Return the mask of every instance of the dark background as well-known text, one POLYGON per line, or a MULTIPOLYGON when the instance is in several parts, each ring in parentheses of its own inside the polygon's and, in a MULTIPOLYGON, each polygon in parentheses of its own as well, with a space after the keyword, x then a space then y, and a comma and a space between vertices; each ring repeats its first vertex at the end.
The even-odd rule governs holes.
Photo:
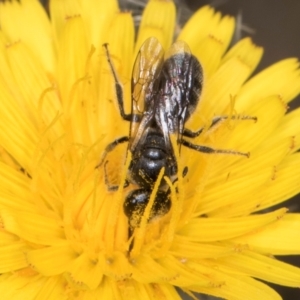
MULTIPOLYGON (((251 36, 255 44, 264 47, 264 56, 256 71, 257 72, 282 59, 289 57, 296 57, 300 58, 300 0, 206 0, 174 0, 177 4, 177 8, 179 15, 179 23, 184 24, 191 14, 200 7, 204 5, 209 4, 225 14, 229 14, 235 16, 241 21, 241 25, 235 36, 236 39, 246 36, 251 36)), ((136 23, 138 26, 140 16, 147 0, 119 0, 122 9, 131 9, 135 17, 136 23)), ((284 300, 295 300, 300 299, 300 289, 295 289, 273 285, 284 300)), ((280 206, 288 206, 291 212, 300 212, 300 198, 298 196, 280 206)), ((300 256, 281 257, 279 258, 295 265, 300 266, 300 256)), ((290 104, 290 109, 300 106, 300 96, 290 104)), ((41 0, 47 6, 47 0, 41 0)), ((213 298, 204 296, 205 300, 213 298)), ((252 299, 255 300, 264 300, 262 299, 252 299)))

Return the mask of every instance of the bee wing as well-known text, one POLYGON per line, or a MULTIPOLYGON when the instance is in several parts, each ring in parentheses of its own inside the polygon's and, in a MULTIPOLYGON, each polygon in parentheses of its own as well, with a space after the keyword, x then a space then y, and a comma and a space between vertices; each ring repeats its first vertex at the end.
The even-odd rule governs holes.
POLYGON ((203 75, 201 66, 198 61, 192 54, 187 44, 182 41, 176 41, 171 47, 166 54, 160 77, 160 90, 161 94, 157 104, 160 109, 156 109, 156 120, 163 132, 164 138, 167 146, 171 144, 170 137, 171 134, 175 134, 177 142, 181 141, 185 123, 197 106, 202 88, 203 75))
POLYGON ((130 139, 129 146, 132 152, 136 148, 137 144, 143 141, 146 137, 145 131, 147 131, 147 127, 148 125, 154 117, 154 97, 155 85, 159 76, 163 63, 164 52, 162 46, 156 38, 152 37, 144 42, 140 49, 135 61, 132 74, 131 88, 132 94, 132 119, 130 131, 130 139))

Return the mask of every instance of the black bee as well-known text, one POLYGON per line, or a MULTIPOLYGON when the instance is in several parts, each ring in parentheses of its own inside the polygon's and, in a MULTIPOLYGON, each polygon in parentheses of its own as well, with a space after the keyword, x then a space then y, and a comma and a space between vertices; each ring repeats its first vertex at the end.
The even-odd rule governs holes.
MULTIPOLYGON (((130 122, 130 131, 129 136, 120 137, 107 146, 98 167, 104 162, 107 153, 112 150, 120 143, 128 142, 128 150, 132 155, 127 177, 126 186, 130 183, 137 185, 139 188, 131 191, 126 197, 124 204, 124 211, 129 221, 129 235, 139 223, 150 197, 154 185, 162 168, 164 168, 164 174, 174 183, 177 179, 177 161, 175 155, 174 147, 184 146, 205 153, 230 153, 248 156, 248 154, 229 150, 214 149, 209 147, 194 144, 183 137, 194 138, 200 135, 204 128, 202 128, 195 132, 185 128, 185 124, 197 106, 202 89, 203 77, 202 67, 196 57, 192 55, 187 44, 179 40, 173 44, 166 55, 157 39, 152 37, 146 40, 140 49, 134 64, 131 83, 132 101, 131 114, 126 114, 124 110, 123 97, 123 91, 110 57, 107 44, 104 45, 108 62, 114 78, 116 94, 120 113, 123 119, 130 122), (175 139, 176 144, 172 143, 175 139)), ((149 219, 165 214, 171 209, 170 189, 165 180, 161 180, 151 212, 149 219)), ((227 117, 215 117, 211 126, 215 125, 227 117)), ((182 176, 186 175, 188 168, 184 168, 182 176)), ((118 187, 108 187, 113 190, 118 187)))

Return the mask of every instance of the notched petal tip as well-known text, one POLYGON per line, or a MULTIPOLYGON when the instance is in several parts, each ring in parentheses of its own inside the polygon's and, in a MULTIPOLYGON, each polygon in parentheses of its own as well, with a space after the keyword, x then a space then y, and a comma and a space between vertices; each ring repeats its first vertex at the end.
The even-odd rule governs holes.
POLYGON ((175 5, 173 1, 158 0, 150 0, 143 13, 136 44, 135 53, 136 54, 144 41, 148 38, 152 36, 157 36, 165 49, 169 48, 172 42, 173 37, 173 33, 175 26, 175 22, 176 12, 175 5))

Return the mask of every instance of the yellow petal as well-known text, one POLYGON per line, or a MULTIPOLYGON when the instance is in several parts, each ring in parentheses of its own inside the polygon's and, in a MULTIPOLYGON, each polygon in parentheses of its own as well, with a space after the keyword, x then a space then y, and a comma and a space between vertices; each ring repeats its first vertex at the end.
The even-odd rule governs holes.
POLYGON ((261 146, 251 152, 249 159, 242 159, 228 168, 227 172, 216 174, 210 178, 207 184, 213 184, 217 185, 223 181, 229 181, 234 178, 249 175, 253 176, 257 171, 257 169, 262 170, 268 168, 272 169, 280 163, 286 157, 288 153, 291 153, 292 148, 294 139, 290 137, 281 140, 263 143, 261 146))
POLYGON ((42 122, 49 123, 53 120, 58 113, 62 110, 60 101, 53 92, 43 95, 52 85, 47 74, 37 58, 26 46, 24 43, 20 42, 7 47, 7 57, 10 68, 14 76, 16 87, 22 99, 21 107, 23 107, 28 111, 29 117, 36 127, 40 127, 41 130, 43 126, 42 122), (36 116, 41 117, 41 113, 44 118, 43 121, 36 116))
POLYGON ((291 58, 280 61, 264 70, 255 76, 251 79, 242 87, 237 96, 238 100, 236 104, 236 108, 238 111, 242 111, 256 102, 270 95, 280 95, 284 102, 288 103, 290 101, 299 94, 300 90, 300 72, 298 68, 299 62, 295 59, 291 58))
POLYGON ((140 255, 139 257, 135 258, 133 262, 132 263, 132 278, 137 281, 142 283, 155 282, 160 282, 162 278, 175 278, 173 277, 177 275, 176 274, 173 270, 170 270, 165 268, 158 262, 150 256, 148 255, 140 255))
POLYGON ((176 286, 178 285, 183 287, 187 287, 191 286, 196 281, 198 286, 209 286, 210 284, 221 285, 222 283, 219 278, 217 279, 207 275, 210 272, 209 267, 204 264, 198 267, 197 272, 192 272, 189 265, 189 261, 184 258, 182 259, 178 259, 172 256, 168 256, 160 260, 160 264, 166 268, 166 269, 171 270, 175 274, 181 274, 181 276, 175 276, 169 279, 170 283, 176 286))
POLYGON ((264 253, 271 253, 275 255, 290 255, 299 253, 300 245, 299 233, 300 231, 300 216, 297 214, 286 214, 282 219, 259 230, 254 233, 251 233, 241 237, 231 240, 237 244, 245 244, 249 245, 250 249, 264 253))
POLYGON ((28 188, 28 183, 29 179, 26 175, 21 173, 18 169, 16 170, 6 164, 0 163, 0 204, 9 209, 20 211, 31 211, 34 209, 34 205, 31 199, 32 195, 28 188), (18 189, 14 189, 15 185, 18 185, 18 189))
POLYGON ((276 168, 291 150, 291 146, 293 142, 293 138, 289 138, 282 141, 281 140, 276 143, 267 143, 264 148, 260 148, 256 151, 251 152, 251 158, 243 160, 233 166, 228 168, 228 173, 222 173, 218 176, 214 176, 211 180, 213 180, 216 187, 221 183, 221 187, 227 186, 222 182, 226 182, 228 186, 233 180, 237 183, 240 182, 239 179, 250 177, 248 184, 254 184, 249 194, 249 187, 242 182, 241 183, 241 189, 236 192, 229 193, 233 199, 229 199, 229 205, 224 205, 220 203, 220 207, 213 212, 214 216, 230 217, 244 215, 251 211, 255 211, 260 208, 261 202, 260 204, 261 198, 254 196, 257 192, 260 193, 268 183, 276 178, 277 168, 276 168), (258 175, 254 176, 259 168, 261 175, 266 172, 266 180, 259 181, 258 175), (242 191, 242 187, 244 187, 245 191, 242 191), (255 180, 252 178, 258 178, 255 180))
POLYGON ((284 201, 290 198, 299 193, 300 189, 299 180, 300 180, 298 168, 300 163, 300 154, 297 153, 290 156, 286 159, 278 166, 274 170, 274 175, 272 176, 272 180, 268 181, 264 186, 253 195, 257 200, 257 210, 259 210, 275 205, 284 201))
POLYGON ((63 231, 58 221, 54 219, 46 217, 36 213, 23 212, 19 212, 14 215, 13 213, 2 211, 1 214, 1 220, 2 218, 4 228, 9 232, 13 233, 33 243, 49 245, 54 244, 61 244, 64 240, 65 236, 63 231))
POLYGON ((66 271, 69 274, 70 280, 79 285, 86 285, 88 288, 93 290, 99 286, 103 278, 103 261, 99 262, 99 260, 92 260, 85 252, 75 259, 66 271))
POLYGON ((298 150, 300 146, 300 133, 299 122, 300 114, 300 110, 299 108, 292 111, 285 116, 282 121, 280 125, 276 131, 276 135, 272 135, 268 140, 268 142, 277 141, 275 140, 280 140, 284 137, 292 137, 293 139, 293 143, 291 146, 291 151, 294 152, 298 150))
POLYGON ((253 44, 250 38, 245 38, 236 43, 224 56, 221 63, 222 64, 234 57, 238 58, 247 65, 251 69, 251 73, 249 75, 254 71, 258 64, 261 59, 263 53, 263 49, 253 44))
POLYGON ((210 35, 205 38, 198 44, 196 49, 192 51, 192 54, 198 58, 201 65, 203 69, 204 78, 209 78, 216 71, 219 66, 221 59, 221 57, 224 51, 224 46, 221 41, 210 35))
MULTIPOLYGON (((108 38, 109 50, 112 60, 115 69, 123 86, 125 109, 128 113, 131 109, 131 80, 132 64, 134 59, 133 55, 134 41, 134 28, 133 19, 130 13, 126 12, 127 13, 120 13, 116 15, 110 29, 110 34, 108 38)), ((113 92, 115 105, 114 108, 116 117, 121 119, 119 113, 117 109, 117 101, 116 96, 113 90, 114 86, 114 81, 109 86, 113 92)), ((111 72, 110 77, 111 81, 113 80, 111 72)), ((123 135, 127 134, 127 130, 123 135)))
POLYGON ((218 183, 218 185, 214 184, 214 188, 207 186, 204 191, 198 196, 203 200, 198 204, 197 211, 200 215, 205 214, 209 214, 209 216, 212 216, 220 214, 222 215, 222 210, 226 207, 232 208, 232 209, 241 202, 247 202, 248 197, 252 197, 253 190, 256 190, 273 176, 273 166, 267 166, 262 169, 261 168, 259 174, 254 175, 250 174, 244 176, 238 173, 234 176, 231 177, 229 172, 228 179, 218 183))
MULTIPOLYGON (((244 300, 262 299, 267 300, 281 300, 281 297, 272 289, 265 284, 262 283, 247 276, 244 276, 244 273, 238 272, 231 268, 222 267, 222 265, 217 263, 217 260, 213 262, 207 264, 215 269, 214 271, 208 274, 214 281, 218 279, 222 282, 220 284, 216 284, 212 281, 210 285, 206 287, 193 286, 189 287, 191 290, 207 294, 212 295, 226 299, 239 300, 243 299, 244 300)), ((202 269, 202 265, 192 262, 188 262, 188 264, 193 270, 198 271, 199 268, 202 269)))
POLYGON ((253 215, 245 217, 229 218, 207 218, 203 217, 203 218, 192 219, 191 221, 178 231, 178 235, 188 237, 192 241, 204 242, 208 242, 219 241, 229 239, 242 235, 257 229, 263 226, 276 221, 282 217, 286 213, 286 209, 280 209, 273 212, 260 215, 253 215))
POLYGON ((228 143, 224 140, 218 139, 219 144, 217 144, 219 149, 221 146, 221 141, 225 148, 236 149, 245 152, 250 152, 250 160, 251 158, 251 151, 257 147, 269 136, 276 130, 286 111, 286 106, 282 99, 277 96, 270 96, 255 104, 247 110, 247 115, 257 117, 257 122, 249 121, 239 121, 236 126, 233 123, 233 129, 229 128, 227 138, 229 140, 228 143), (267 114, 266 111, 272 111, 272 114, 267 114))
POLYGON ((290 156, 283 161, 278 166, 274 166, 273 169, 272 176, 258 189, 252 193, 247 201, 244 201, 237 206, 230 206, 224 207, 217 212, 227 216, 233 216, 246 214, 250 211, 259 211, 263 209, 268 208, 272 206, 280 203, 294 196, 299 193, 300 189, 299 182, 300 179, 299 174, 297 167, 299 166, 299 154, 290 156))
POLYGON ((0 3, 0 22, 1 28, 9 38, 10 42, 22 41, 34 54, 39 61, 47 71, 52 71, 53 73, 55 60, 54 47, 51 34, 52 34, 49 20, 45 11, 42 7, 40 2, 36 0, 22 0, 21 3, 14 0, 10 2, 0 3))
POLYGON ((50 14, 51 16, 51 23, 53 28, 55 41, 57 42, 59 40, 65 26, 67 19, 73 16, 79 16, 81 11, 79 0, 66 0, 62 1, 58 0, 54 0, 49 3, 50 14))
POLYGON ((59 42, 59 52, 57 72, 59 83, 61 89, 62 97, 64 101, 65 111, 69 111, 70 115, 72 115, 74 108, 76 99, 70 97, 72 87, 77 83, 79 90, 80 86, 79 79, 82 79, 86 74, 86 64, 88 57, 89 46, 87 40, 85 28, 81 17, 78 16, 68 18, 59 42), (64 71, 68 69, 68 76, 65 76, 64 71))
POLYGON ((73 262, 77 256, 77 255, 67 243, 61 246, 53 247, 47 247, 35 250, 32 250, 26 253, 27 255, 28 262, 32 265, 35 270, 44 276, 54 276, 65 272, 69 265, 69 264, 73 262))
POLYGON ((23 300, 25 294, 28 299, 34 299, 37 295, 41 287, 48 279, 44 278, 32 276, 27 277, 17 276, 9 274, 4 274, 6 275, 1 275, 0 280, 0 288, 1 298, 6 299, 23 300))
MULTIPOLYGON (((242 40, 226 53, 234 28, 234 20, 206 7, 199 10, 178 36, 190 46, 193 54, 200 59, 204 69, 203 93, 188 126, 192 129, 204 127, 202 133, 190 142, 227 151, 226 155, 210 155, 184 147, 173 147, 179 177, 166 178, 173 208, 161 218, 148 219, 159 185, 159 180, 153 187, 133 181, 130 167, 132 151, 126 151, 127 143, 116 147, 105 159, 105 166, 98 164, 104 149, 111 149, 116 138, 128 135, 130 123, 123 121, 118 108, 115 77, 123 85, 126 114, 131 110, 131 69, 135 54, 146 37, 155 36, 166 50, 165 59, 176 52, 176 46, 170 48, 174 34, 175 4, 168 0, 151 0, 143 16, 136 46, 134 40, 133 18, 129 12, 119 13, 117 0, 52 0, 50 4, 51 19, 47 17, 36 0, 10 1, 0 2, 0 100, 0 219, 2 227, 0 234, 0 258, 1 263, 0 294, 6 299, 147 299, 180 299, 176 286, 195 299, 194 292, 201 292, 227 299, 280 299, 279 295, 259 280, 266 280, 290 286, 299 286, 299 270, 269 257, 274 254, 299 254, 299 215, 288 215, 285 208, 268 213, 262 210, 276 204, 299 192, 300 136, 298 120, 300 110, 285 116, 286 104, 300 91, 298 62, 292 59, 284 61, 248 80, 261 57, 262 49, 253 45, 249 38, 242 40), (124 215, 123 206, 129 191, 139 187, 153 192, 141 222, 131 237, 127 225, 134 223, 124 215), (218 124, 212 124, 212 117, 228 116, 218 124), (110 66, 106 48, 115 67, 110 66), (118 191, 109 190, 116 183, 118 191), (13 18, 18 18, 13 29, 13 18), (112 69, 116 71, 114 79, 112 69)), ((172 136, 172 145, 176 145, 178 137, 172 136)), ((141 83, 139 91, 147 87, 141 83)))
POLYGON ((162 45, 164 49, 169 48, 171 44, 173 36, 173 32, 175 25, 175 6, 173 1, 167 0, 150 0, 144 11, 142 16, 142 20, 140 25, 134 55, 135 57, 143 42, 148 38, 154 36, 157 38, 162 45))
POLYGON ((45 277, 44 281, 39 288, 36 289, 37 294, 36 299, 47 299, 51 300, 62 299, 60 300, 67 299, 67 296, 68 297, 65 292, 66 286, 65 282, 61 277, 57 276, 58 277, 45 277))
MULTIPOLYGON (((230 104, 231 98, 235 96, 238 92, 245 81, 248 78, 252 71, 252 67, 250 67, 238 58, 234 57, 225 62, 211 77, 204 81, 203 92, 200 103, 197 108, 193 116, 194 121, 198 115, 200 119, 211 120, 215 116, 219 116, 225 113, 226 114, 225 110, 227 109, 230 104)), ((240 113, 245 111, 237 110, 239 114, 240 113)), ((196 128, 200 126, 199 124, 196 128)))
MULTIPOLYGON (((229 16, 226 16, 222 18, 220 13, 216 13, 210 6, 205 6, 199 9, 189 20, 185 25, 178 36, 178 40, 183 40, 189 44, 193 54, 200 46, 202 40, 210 36, 218 41, 222 47, 222 51, 224 52, 228 46, 231 40, 233 34, 235 22, 233 18, 229 16)), ((201 56, 197 57, 201 60, 201 56)))
POLYGON ((202 259, 207 258, 216 258, 229 255, 235 250, 230 246, 229 247, 218 245, 207 244, 203 243, 200 245, 199 243, 193 242, 183 236, 178 236, 178 234, 175 238, 170 250, 170 252, 176 257, 182 257, 183 259, 196 258, 202 259))
MULTIPOLYGON (((108 42, 108 39, 113 37, 111 30, 111 25, 115 20, 119 13, 118 1, 114 0, 107 1, 105 0, 88 0, 90 1, 83 0, 79 0, 81 6, 80 8, 80 12, 90 34, 91 43, 96 47, 100 47, 104 43, 108 42)), ((73 1, 71 1, 69 9, 73 9, 73 1)), ((62 5, 59 3, 62 1, 58 1, 58 5, 62 5)))
POLYGON ((115 17, 110 29, 110 34, 108 38, 110 56, 117 58, 117 65, 115 61, 113 62, 118 74, 122 76, 125 80, 130 81, 131 75, 133 58, 134 36, 134 26, 133 19, 131 14, 127 12, 121 12, 123 13, 118 13, 115 17))
POLYGON ((37 131, 24 111, 14 100, 14 95, 12 94, 0 83, 0 97, 3 101, 0 101, 0 116, 2 121, 0 125, 0 137, 2 141, 2 147, 13 157, 16 162, 26 170, 30 170, 30 166, 29 162, 31 161, 33 153, 35 153, 37 141, 37 131))
POLYGON ((290 265, 279 261, 273 258, 253 253, 255 252, 246 251, 245 253, 237 254, 231 257, 223 258, 219 259, 218 262, 226 266, 234 269, 241 272, 246 273, 253 277, 263 279, 278 284, 293 287, 300 287, 300 272, 299 268, 290 265))
POLYGON ((203 7, 197 11, 184 27, 177 40, 183 40, 187 42, 192 52, 200 61, 203 67, 205 77, 210 77, 216 70, 219 66, 222 57, 230 42, 234 28, 234 19, 228 16, 221 18, 221 14, 215 13, 210 7, 203 7))
POLYGON ((16 242, 14 243, 5 245, 1 243, 0 250, 0 262, 1 260, 0 268, 0 272, 3 273, 10 272, 24 268, 28 266, 28 262, 26 260, 25 252, 27 248, 25 244, 21 242, 16 242))

